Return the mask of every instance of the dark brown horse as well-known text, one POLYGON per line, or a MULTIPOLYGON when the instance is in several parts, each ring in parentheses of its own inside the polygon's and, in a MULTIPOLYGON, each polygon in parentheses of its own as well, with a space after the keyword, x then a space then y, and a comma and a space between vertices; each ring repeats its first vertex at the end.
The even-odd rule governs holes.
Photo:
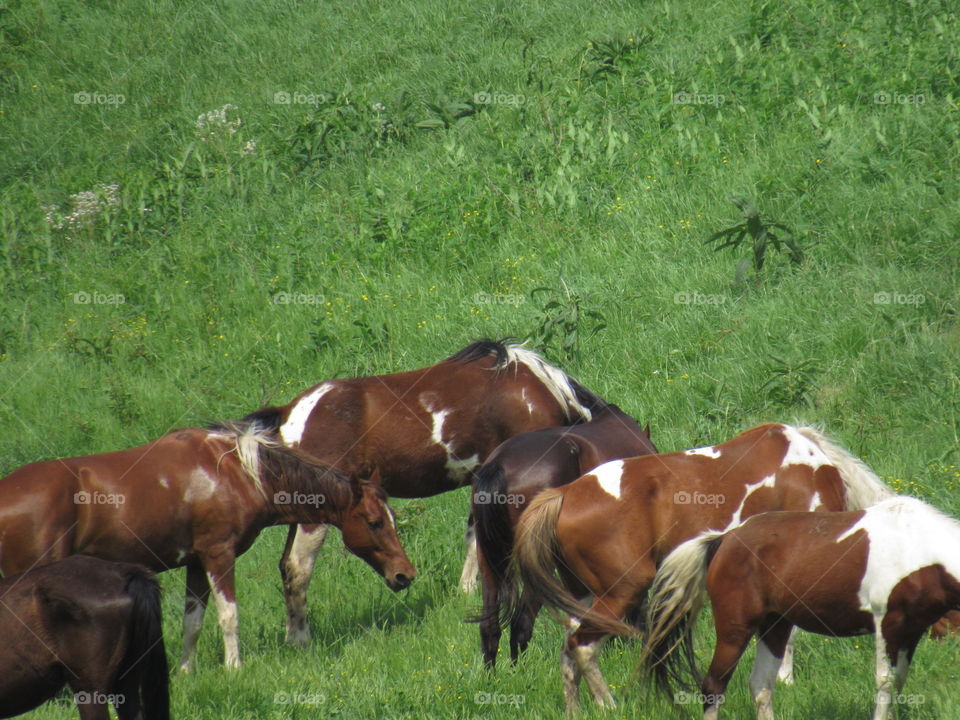
POLYGON ((239 666, 238 625, 233 563, 266 526, 299 522, 324 522, 340 527, 346 547, 373 567, 394 591, 406 588, 416 574, 397 538, 394 519, 381 487, 326 467, 307 455, 274 442, 252 426, 177 430, 147 445, 117 452, 29 464, 0 480, 0 571, 5 575, 82 552, 107 559, 136 562, 158 571, 186 565, 187 571, 182 669, 190 670, 209 592, 213 590, 224 638, 226 666, 239 666))
POLYGON ((662 687, 668 690, 687 675, 696 676, 692 644, 693 623, 700 608, 705 586, 711 601, 717 641, 710 667, 700 686, 706 720, 716 720, 729 681, 752 636, 758 636, 755 662, 749 685, 756 704, 758 720, 773 720, 774 681, 793 627, 836 637, 876 633, 876 700, 874 720, 884 720, 897 703, 916 647, 926 630, 949 610, 960 610, 960 523, 915 498, 895 497, 859 511, 836 513, 773 512, 759 515, 727 533, 706 533, 679 546, 664 562, 656 576, 650 601, 648 643, 641 664, 656 673, 662 687))
POLYGON ((66 684, 71 690, 82 720, 109 720, 108 704, 114 704, 119 720, 165 720, 169 719, 168 669, 163 640, 159 585, 151 572, 137 565, 110 562, 87 556, 75 556, 0 580, 0 718, 26 713, 57 694, 66 684))
POLYGON ((731 529, 752 515, 772 510, 833 511, 861 509, 893 494, 861 461, 834 445, 815 429, 771 424, 755 427, 720 445, 606 463, 568 485, 541 493, 520 517, 514 551, 523 582, 547 604, 572 616, 561 660, 567 709, 571 711, 578 705, 578 686, 582 674, 599 705, 615 704, 596 662, 600 645, 609 633, 633 634, 636 630, 620 620, 643 601, 660 563, 678 545, 708 529, 731 529), (593 595, 589 609, 576 599, 593 595))
POLYGON ((615 405, 610 404, 594 411, 592 421, 571 426, 550 428, 517 435, 505 441, 493 451, 476 475, 472 500, 482 584, 483 609, 479 619, 482 649, 486 663, 491 669, 495 664, 501 633, 501 614, 505 622, 510 617, 510 641, 511 659, 515 661, 528 644, 540 603, 527 593, 517 598, 517 578, 511 571, 510 558, 513 550, 514 530, 523 509, 542 491, 569 483, 601 464, 614 459, 652 454, 658 452, 649 437, 649 426, 645 429, 615 405), (520 605, 516 612, 510 612, 518 601, 520 605))
MULTIPOLYGON (((469 484, 472 473, 498 444, 514 434, 591 419, 591 410, 603 401, 535 353, 518 345, 484 340, 472 344, 436 365, 416 370, 379 376, 328 380, 305 391, 285 406, 263 408, 245 418, 275 432, 285 444, 303 449, 322 462, 359 477, 369 477, 377 468, 382 486, 391 497, 427 497, 469 484)), ((309 628, 306 622, 306 593, 316 557, 324 541, 326 528, 322 526, 291 527, 280 565, 287 608, 287 641, 302 644, 309 642, 309 628)), ((468 558, 460 583, 468 590, 476 580, 476 545, 468 533, 468 558)))

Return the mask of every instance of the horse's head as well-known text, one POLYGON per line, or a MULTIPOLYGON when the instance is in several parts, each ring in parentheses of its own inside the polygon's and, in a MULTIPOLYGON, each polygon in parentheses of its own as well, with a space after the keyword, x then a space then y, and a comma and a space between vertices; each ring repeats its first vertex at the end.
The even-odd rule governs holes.
POLYGON ((377 484, 352 478, 350 482, 353 499, 351 506, 342 512, 341 531, 345 546, 356 555, 365 561, 384 578, 390 590, 397 591, 407 588, 416 576, 416 570, 408 558, 398 538, 394 514, 387 504, 385 491, 377 484))

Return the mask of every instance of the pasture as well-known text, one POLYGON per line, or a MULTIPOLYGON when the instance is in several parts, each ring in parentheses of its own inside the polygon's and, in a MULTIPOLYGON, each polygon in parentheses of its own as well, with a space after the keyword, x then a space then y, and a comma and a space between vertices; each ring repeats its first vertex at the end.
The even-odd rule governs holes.
MULTIPOLYGON (((820 423, 892 486, 960 517, 960 17, 949 2, 649 3, 419 1, 346 3, 0 0, 0 473, 39 459, 103 452, 143 444, 173 428, 239 417, 268 402, 284 403, 321 379, 426 367, 482 336, 528 338, 552 362, 650 427, 661 452, 711 444, 764 421, 820 423), (707 238, 745 219, 730 196, 749 200, 746 243, 717 251, 707 238), (751 232, 763 225, 801 250, 768 243, 756 257, 751 232)), ((215 613, 208 609, 195 672, 172 677, 171 714, 198 720, 308 718, 560 718, 563 712, 558 659, 562 632, 544 613, 518 667, 502 660, 494 677, 483 669, 477 626, 463 623, 481 601, 458 591, 468 490, 395 502, 402 542, 419 575, 409 590, 396 595, 331 532, 310 585, 312 644, 305 652, 283 644, 284 605, 277 566, 286 528, 270 528, 237 564, 242 669, 225 672, 215 613)), ((873 705, 873 638, 829 639, 800 633, 797 638, 796 685, 776 690, 779 719, 867 717, 873 705)), ((921 642, 905 689, 901 717, 917 720, 960 718, 960 641, 921 642)), ((610 643, 599 661, 622 706, 601 712, 584 700, 583 718, 698 718, 699 702, 648 696, 632 679, 638 648, 610 643)), ((172 668, 180 653, 184 577, 180 569, 163 574, 164 633, 172 668)), ((721 718, 751 715, 747 677, 752 648, 731 684, 721 718)), ((33 712, 31 719, 74 718, 77 710, 66 699, 33 712)), ((697 650, 705 666, 714 640, 702 617, 697 650)))

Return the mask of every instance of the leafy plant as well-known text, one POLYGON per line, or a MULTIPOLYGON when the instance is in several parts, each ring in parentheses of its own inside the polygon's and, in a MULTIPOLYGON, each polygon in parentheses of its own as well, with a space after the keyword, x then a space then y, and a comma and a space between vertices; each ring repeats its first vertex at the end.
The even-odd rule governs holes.
MULTIPOLYGON (((747 199, 731 195, 726 197, 737 206, 743 217, 742 221, 710 236, 705 243, 719 242, 714 249, 718 251, 728 248, 738 248, 749 241, 752 249, 752 262, 756 272, 761 271, 765 262, 769 246, 780 252, 787 250, 790 263, 799 264, 803 261, 803 253, 792 232, 787 226, 778 222, 764 222, 754 205, 747 199), (780 230, 784 234, 783 238, 773 230, 780 230)), ((738 284, 743 284, 747 268, 750 264, 751 258, 747 257, 742 259, 737 265, 736 278, 738 284)))
POLYGON ((640 31, 629 33, 625 36, 617 36, 592 40, 588 42, 588 49, 586 53, 586 60, 590 63, 587 73, 594 78, 606 75, 622 74, 622 67, 644 45, 652 41, 652 36, 645 28, 640 31))
POLYGON ((532 290, 530 294, 531 298, 540 292, 552 293, 552 297, 542 306, 537 321, 537 330, 532 339, 538 345, 554 352, 566 361, 579 359, 581 342, 584 335, 589 339, 607 327, 605 317, 600 311, 585 307, 584 299, 579 293, 572 293, 564 285, 563 294, 551 288, 542 287, 532 290))
POLYGON ((795 362, 771 354, 770 357, 773 361, 769 379, 761 386, 760 391, 765 392, 770 400, 779 405, 786 407, 809 404, 811 394, 818 386, 816 378, 821 368, 815 359, 806 359, 795 362))

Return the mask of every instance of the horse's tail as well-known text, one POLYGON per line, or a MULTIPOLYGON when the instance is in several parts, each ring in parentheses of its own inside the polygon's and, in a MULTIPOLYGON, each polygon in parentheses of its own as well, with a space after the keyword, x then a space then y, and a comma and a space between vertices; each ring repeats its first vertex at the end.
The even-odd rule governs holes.
POLYGON ((694 624, 704 602, 707 569, 724 536, 724 532, 705 532, 677 547, 662 563, 652 584, 646 622, 647 635, 639 663, 641 671, 652 673, 658 686, 668 694, 675 685, 686 685, 687 681, 698 677, 692 639, 694 624))
MULTIPOLYGON (((477 544, 485 562, 498 581, 498 606, 501 626, 507 623, 509 613, 516 605, 518 593, 518 580, 510 562, 514 539, 514 531, 510 521, 508 508, 505 503, 481 502, 483 498, 493 498, 506 494, 507 478, 505 470, 499 462, 493 461, 485 464, 476 472, 473 487, 474 496, 473 511, 477 544)), ((488 619, 487 615, 482 615, 474 619, 480 621, 488 619)), ((498 609, 493 609, 489 615, 496 613, 498 609)))
POLYGON ((845 510, 861 510, 895 495, 892 489, 883 483, 864 462, 843 448, 837 445, 821 431, 814 427, 800 427, 796 430, 804 437, 816 444, 839 471, 845 490, 845 510))
POLYGON ((135 569, 129 575, 126 592, 132 602, 132 612, 130 621, 128 646, 123 659, 118 667, 116 676, 125 686, 134 688, 140 697, 144 720, 169 720, 169 680, 168 667, 162 632, 162 618, 159 585, 154 575, 145 569, 135 569))
MULTIPOLYGON (((606 633, 629 635, 636 635, 636 629, 628 624, 599 615, 577 600, 564 586, 554 572, 561 554, 556 528, 563 501, 563 487, 542 491, 524 511, 518 524, 514 553, 515 564, 525 587, 546 604, 577 618, 606 633)), ((516 619, 523 608, 516 602, 510 613, 516 619)))

